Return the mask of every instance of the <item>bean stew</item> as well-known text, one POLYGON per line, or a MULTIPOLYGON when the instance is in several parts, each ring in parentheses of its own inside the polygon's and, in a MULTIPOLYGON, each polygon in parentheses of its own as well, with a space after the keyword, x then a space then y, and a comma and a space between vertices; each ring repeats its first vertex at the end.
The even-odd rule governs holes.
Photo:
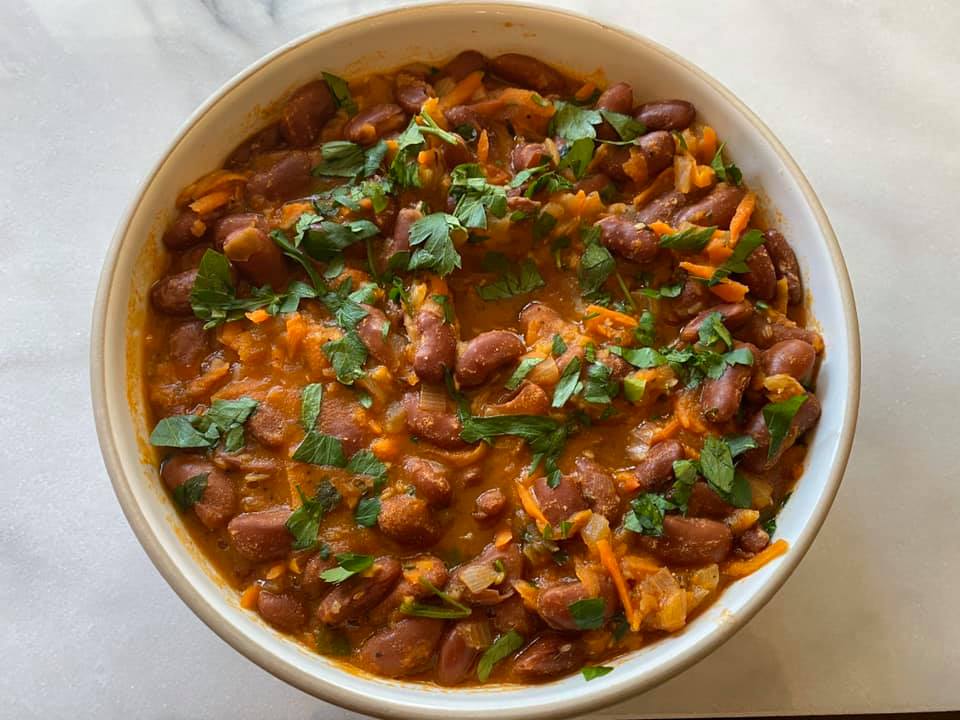
POLYGON ((292 92, 266 127, 245 141, 215 170, 183 189, 164 237, 167 266, 151 290, 144 349, 147 392, 162 479, 200 547, 238 593, 241 606, 316 651, 377 675, 443 684, 532 683, 578 673, 590 681, 611 671, 609 660, 681 629, 728 585, 788 550, 776 533, 776 516, 802 472, 806 435, 821 415, 813 385, 824 339, 807 325, 802 277, 788 239, 766 223, 761 205, 715 131, 687 100, 638 97, 629 84, 575 79, 529 56, 464 51, 439 68, 421 64, 347 81, 328 73, 292 92))

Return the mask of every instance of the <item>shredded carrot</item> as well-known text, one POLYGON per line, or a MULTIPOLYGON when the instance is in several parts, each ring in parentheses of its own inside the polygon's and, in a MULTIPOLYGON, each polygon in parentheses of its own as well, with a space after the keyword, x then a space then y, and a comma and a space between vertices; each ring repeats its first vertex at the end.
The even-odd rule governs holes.
POLYGON ((717 135, 714 129, 710 126, 704 126, 702 130, 702 136, 697 149, 698 160, 702 163, 710 163, 716 152, 717 144, 717 135))
POLYGON ((647 225, 648 227, 655 232, 658 236, 674 234, 678 231, 667 223, 660 221, 656 221, 647 225))
POLYGON ((695 165, 691 174, 691 179, 694 186, 698 188, 706 188, 713 184, 715 177, 715 172, 712 167, 705 165, 695 165))
POLYGON ((774 309, 782 314, 786 314, 787 312, 789 297, 789 286, 786 278, 781 278, 777 280, 776 287, 776 293, 773 305, 774 309))
POLYGON ((245 609, 250 610, 257 608, 257 602, 260 591, 260 587, 256 584, 252 584, 244 590, 240 597, 240 606, 245 609))
POLYGON ((711 264, 719 266, 728 259, 732 254, 733 250, 729 243, 729 232, 717 230, 705 248, 704 252, 711 264))
POLYGON ((735 578, 741 578, 751 574, 788 550, 789 545, 785 540, 779 539, 751 558, 746 560, 733 560, 722 566, 721 570, 724 575, 735 578))
POLYGON ((436 97, 431 97, 424 102, 421 108, 421 114, 426 113, 437 125, 443 129, 449 129, 445 116, 441 108, 440 102, 436 97))
POLYGON ((747 286, 741 283, 724 278, 719 284, 709 286, 709 290, 726 302, 739 302, 743 300, 749 290, 747 286))
POLYGON ((730 243, 731 247, 735 247, 741 234, 746 228, 753 213, 756 205, 756 194, 748 191, 738 205, 732 218, 730 224, 730 243))
POLYGON ((428 149, 419 152, 417 158, 419 165, 423 167, 431 167, 436 163, 434 163, 436 152, 432 149, 428 149))
POLYGON ((636 475, 636 474, 630 471, 620 471, 615 474, 615 478, 619 484, 622 490, 626 493, 631 493, 639 488, 639 480, 636 475))
POLYGON ((383 461, 389 461, 396 460, 399 456, 401 452, 401 448, 400 444, 394 436, 376 438, 371 444, 370 448, 372 453, 379 459, 383 461))
POLYGON ((707 280, 711 279, 716 271, 715 267, 708 265, 694 263, 687 261, 680 261, 679 267, 695 277, 707 280))
POLYGON ((543 513, 537 501, 529 489, 520 482, 516 482, 516 489, 524 511, 534 519, 541 533, 550 523, 543 513))
POLYGON ((203 196, 190 204, 190 209, 200 215, 205 215, 227 204, 232 198, 234 194, 232 191, 215 191, 203 196))
POLYGON ((638 631, 640 618, 635 615, 628 589, 617 559, 613 552, 608 539, 602 538, 597 541, 597 548, 601 562, 611 577, 613 581, 623 606, 625 615, 629 619, 632 631, 638 631))
MULTIPOLYGON (((658 174, 651 184, 634 197, 632 202, 635 207, 643 207, 654 197, 673 187, 674 183, 674 172, 673 163, 658 174)), ((601 147, 607 147, 606 145, 601 147)))
POLYGON ((307 332, 307 325, 303 318, 298 311, 287 314, 285 322, 286 336, 286 341, 289 357, 295 356, 307 332))
POLYGON ((591 81, 587 81, 577 90, 574 97, 579 101, 588 100, 597 88, 596 84, 591 81))
POLYGON ((288 563, 288 567, 289 571, 295 574, 300 574, 302 571, 298 560, 296 557, 292 557, 288 563))
POLYGON ((513 537, 512 531, 508 528, 503 528, 498 530, 494 537, 494 545, 498 548, 502 548, 512 541, 513 537))
POLYGON ((523 580, 517 580, 510 583, 521 598, 525 606, 532 611, 536 611, 538 606, 539 589, 530 582, 523 580))
POLYGON ((483 129, 479 136, 477 144, 477 156, 479 164, 486 164, 487 162, 489 151, 489 137, 486 129, 483 129))
POLYGON ((249 312, 245 313, 245 315, 252 323, 259 324, 267 320, 271 316, 262 308, 249 312))
POLYGON ((623 313, 600 306, 591 304, 586 308, 584 326, 587 332, 600 339, 609 340, 615 340, 621 343, 629 342, 631 331, 638 326, 638 321, 634 318, 623 313))
POLYGON ((471 73, 465 77, 445 95, 439 100, 439 106, 441 110, 446 110, 453 107, 464 104, 479 90, 482 85, 483 71, 478 70, 471 73))
POLYGON ((654 432, 650 437, 650 445, 653 445, 676 436, 682 426, 681 421, 674 416, 665 424, 654 432))

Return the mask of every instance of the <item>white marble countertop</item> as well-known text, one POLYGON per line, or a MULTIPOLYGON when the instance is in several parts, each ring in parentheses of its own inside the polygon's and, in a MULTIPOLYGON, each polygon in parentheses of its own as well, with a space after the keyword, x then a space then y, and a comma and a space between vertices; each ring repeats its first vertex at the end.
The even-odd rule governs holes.
MULTIPOLYGON (((732 3, 663 1, 623 4, 610 0, 572 0, 559 4, 644 33, 696 62, 739 95, 783 140, 817 189, 840 238, 855 286, 863 332, 864 387, 858 436, 843 488, 819 539, 791 581, 749 626, 709 658, 656 690, 598 715, 856 712, 960 708, 957 546, 960 506, 956 419, 960 338, 956 210, 960 197, 960 53, 956 45, 960 8, 952 2, 732 3)), ((123 518, 100 460, 88 398, 88 327, 100 265, 117 220, 143 176, 184 118, 216 87, 260 55, 297 35, 390 3, 337 0, 29 0, 0 3, 0 297, 4 299, 0 338, 0 588, 0 716, 14 718, 165 718, 356 717, 292 689, 240 656, 208 630, 176 597, 150 563, 123 518)))

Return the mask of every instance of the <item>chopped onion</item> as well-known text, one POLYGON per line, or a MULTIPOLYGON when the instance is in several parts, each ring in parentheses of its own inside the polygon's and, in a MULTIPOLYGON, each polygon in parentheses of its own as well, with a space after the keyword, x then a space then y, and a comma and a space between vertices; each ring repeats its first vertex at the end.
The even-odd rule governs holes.
POLYGON ((538 385, 555 385, 559 380, 560 376, 560 372, 555 360, 553 357, 548 357, 537 365, 532 368, 526 379, 538 385))
POLYGON ((693 186, 693 176, 696 166, 696 161, 688 152, 674 156, 674 171, 675 175, 674 186, 675 190, 682 193, 690 193, 693 186))
POLYGON ((478 563, 465 567, 460 574, 460 578, 467 587, 473 593, 477 593, 488 588, 493 585, 503 581, 503 576, 491 565, 484 563, 478 563))
POLYGON ((447 397, 445 387, 423 383, 421 387, 419 401, 419 406, 422 411, 428 414, 435 415, 445 414, 447 407, 447 397))
POLYGON ((462 637, 467 646, 477 650, 487 649, 492 643, 492 636, 489 625, 485 620, 462 621, 461 626, 463 629, 462 637))
POLYGON ((610 532, 609 524, 606 518, 598 513, 594 513, 580 532, 582 538, 585 543, 592 552, 596 552, 596 544, 599 539, 609 538, 610 532))

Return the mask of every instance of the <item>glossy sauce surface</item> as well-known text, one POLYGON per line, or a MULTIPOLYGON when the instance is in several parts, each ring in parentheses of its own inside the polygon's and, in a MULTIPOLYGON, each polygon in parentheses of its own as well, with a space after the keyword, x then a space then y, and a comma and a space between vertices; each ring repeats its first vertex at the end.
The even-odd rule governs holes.
POLYGON ((624 82, 604 88, 574 80, 525 55, 488 58, 468 50, 440 68, 413 65, 394 74, 350 80, 326 76, 292 93, 278 120, 237 148, 223 166, 184 190, 165 240, 171 262, 154 287, 145 343, 148 391, 164 480, 204 550, 250 610, 311 647, 373 673, 451 685, 548 680, 582 670, 587 680, 604 674, 604 661, 678 630, 725 586, 787 550, 775 537, 775 515, 802 471, 803 437, 820 416, 812 385, 824 340, 805 325, 801 277, 788 241, 774 229, 761 229, 761 210, 708 124, 688 101, 637 97, 624 82))

